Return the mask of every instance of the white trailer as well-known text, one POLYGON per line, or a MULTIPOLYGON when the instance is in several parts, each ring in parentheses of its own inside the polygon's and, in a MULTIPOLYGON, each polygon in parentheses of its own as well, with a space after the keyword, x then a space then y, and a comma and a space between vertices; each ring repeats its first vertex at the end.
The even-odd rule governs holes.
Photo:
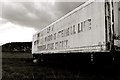
MULTIPOLYGON (((45 28, 33 35, 32 50, 33 57, 36 59, 41 58, 42 55, 47 55, 47 54, 51 55, 60 53, 62 55, 76 54, 77 52, 77 55, 83 54, 90 55, 91 59, 89 60, 93 61, 93 56, 98 54, 101 55, 105 54, 109 55, 112 51, 119 53, 120 49, 120 1, 118 2, 114 2, 111 0, 103 0, 100 2, 97 1, 99 0, 89 0, 82 5, 70 12, 56 21, 49 25, 45 28)), ((116 56, 112 57, 113 58, 116 56)))

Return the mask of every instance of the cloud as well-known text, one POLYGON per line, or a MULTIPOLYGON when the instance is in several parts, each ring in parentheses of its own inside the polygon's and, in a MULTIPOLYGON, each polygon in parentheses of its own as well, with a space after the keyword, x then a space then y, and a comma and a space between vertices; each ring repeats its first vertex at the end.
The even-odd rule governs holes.
POLYGON ((0 3, 0 12, 1 10, 0 17, 0 43, 15 42, 20 42, 31 41, 32 39, 32 35, 38 30, 40 30, 48 25, 61 17, 75 8, 81 4, 82 3, 76 2, 53 2, 55 1, 51 2, 35 2, 38 0, 34 0, 30 2, 15 2, 12 0, 4 0, 4 1, 0 3))
POLYGON ((54 5, 56 5, 58 11, 59 10, 60 11, 62 15, 63 15, 71 11, 79 6, 80 6, 81 2, 58 2, 54 5))
POLYGON ((80 3, 76 2, 51 2, 53 3, 47 2, 3 2, 2 7, 2 18, 3 18, 9 21, 10 22, 21 25, 31 27, 33 27, 37 29, 41 29, 48 25, 54 21, 58 19, 73 9, 80 5, 80 3))
POLYGON ((28 11, 24 6, 19 3, 12 3, 8 4, 7 2, 5 3, 3 3, 2 12, 2 18, 4 18, 8 20, 10 22, 21 25, 33 27, 34 26, 34 22, 36 19, 38 17, 28 11))
POLYGON ((18 26, 20 25, 15 25, 9 22, 8 23, 1 25, 0 30, 0 36, 1 40, 0 38, 0 43, 5 44, 3 43, 12 42, 25 42, 32 41, 32 35, 37 31, 33 28, 29 28, 24 26, 25 27, 18 26))

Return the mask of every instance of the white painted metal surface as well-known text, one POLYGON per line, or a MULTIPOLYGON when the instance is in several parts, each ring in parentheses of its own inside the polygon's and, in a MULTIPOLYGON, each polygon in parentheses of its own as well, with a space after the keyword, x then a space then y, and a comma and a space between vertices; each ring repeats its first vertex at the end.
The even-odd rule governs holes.
MULTIPOLYGON (((58 20, 54 22, 39 32, 36 33, 33 37, 32 50, 32 54, 36 54, 45 53, 43 54, 52 53, 57 53, 62 52, 60 53, 78 52, 97 52, 106 51, 106 45, 105 47, 106 42, 105 29, 105 2, 98 2, 95 0, 89 0, 89 1, 69 13, 58 20)), ((119 35, 120 35, 120 26, 118 26, 120 21, 119 22, 120 18, 118 18, 118 14, 120 13, 116 8, 118 8, 118 3, 114 3, 115 5, 114 9, 115 17, 115 33, 119 35), (117 12, 119 13, 116 13, 117 12)), ((115 44, 118 45, 120 44, 115 44)), ((119 43, 119 40, 118 41, 119 43)))

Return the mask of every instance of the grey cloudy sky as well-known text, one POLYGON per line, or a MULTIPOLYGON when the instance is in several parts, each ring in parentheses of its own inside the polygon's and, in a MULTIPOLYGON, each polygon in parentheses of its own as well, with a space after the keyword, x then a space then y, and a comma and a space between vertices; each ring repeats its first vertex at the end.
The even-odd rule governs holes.
POLYGON ((6 2, 2 4, 2 14, 1 16, 4 20, 4 22, 8 21, 22 26, 23 25, 29 27, 33 27, 39 29, 44 28, 42 27, 46 26, 52 22, 58 19, 62 16, 66 14, 67 13, 80 5, 80 2, 57 2, 53 3, 47 2, 14 2, 8 3, 6 2))
POLYGON ((3 40, 0 41, 0 43, 13 42, 27 41, 31 40, 32 36, 32 34, 36 32, 36 31, 41 29, 53 22, 63 16, 67 13, 79 6, 79 5, 83 3, 79 2, 36 2, 36 0, 35 0, 28 2, 17 2, 5 0, 0 3, 1 5, 0 21, 3 22, 0 25, 0 37, 3 37, 3 40), (18 37, 16 36, 19 36, 19 40, 15 39, 18 37), (25 31, 23 32, 21 34, 21 31, 25 31), (12 39, 10 41, 10 38, 14 38, 12 39), (26 39, 25 41, 25 37, 26 39), (12 34, 9 34, 10 33, 12 34), (24 35, 25 34, 27 35, 24 35))

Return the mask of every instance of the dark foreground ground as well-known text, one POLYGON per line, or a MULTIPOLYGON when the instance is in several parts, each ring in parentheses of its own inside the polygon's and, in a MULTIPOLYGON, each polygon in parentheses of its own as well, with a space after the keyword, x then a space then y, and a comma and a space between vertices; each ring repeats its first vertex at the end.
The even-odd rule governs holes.
POLYGON ((25 53, 27 54, 21 53, 22 54, 8 53, 3 53, 2 66, 2 80, 120 80, 120 66, 115 64, 108 65, 102 66, 104 65, 90 65, 72 64, 74 63, 70 64, 64 63, 65 64, 60 63, 60 64, 56 61, 49 62, 45 63, 37 64, 33 64, 32 59, 30 53, 25 53), (14 56, 12 55, 14 54, 14 56))

